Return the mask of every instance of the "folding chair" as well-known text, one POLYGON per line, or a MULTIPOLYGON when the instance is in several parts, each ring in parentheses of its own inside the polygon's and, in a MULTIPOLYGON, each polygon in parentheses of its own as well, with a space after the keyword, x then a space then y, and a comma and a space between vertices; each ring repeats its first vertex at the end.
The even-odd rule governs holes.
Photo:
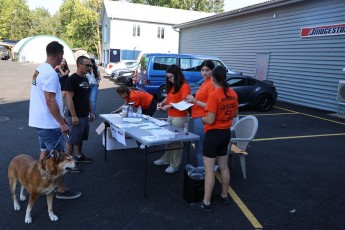
MULTIPOLYGON (((246 166, 245 159, 247 154, 246 149, 249 143, 249 142, 253 140, 257 132, 258 126, 258 121, 256 117, 251 115, 242 118, 238 121, 231 128, 232 133, 234 134, 234 138, 231 138, 228 148, 228 153, 231 157, 235 155, 239 156, 242 172, 244 179, 246 179, 246 166)), ((232 158, 232 166, 234 166, 234 161, 232 158)))

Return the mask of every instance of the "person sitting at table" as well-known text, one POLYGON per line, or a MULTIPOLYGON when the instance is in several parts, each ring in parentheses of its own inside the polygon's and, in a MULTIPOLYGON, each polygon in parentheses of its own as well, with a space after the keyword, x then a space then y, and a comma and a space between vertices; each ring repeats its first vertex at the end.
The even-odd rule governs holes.
POLYGON ((203 158, 205 170, 205 174, 204 197, 202 203, 192 203, 191 208, 201 211, 209 212, 212 211, 212 207, 210 203, 215 182, 214 167, 216 160, 218 164, 221 176, 222 193, 219 197, 220 201, 225 205, 230 204, 230 196, 228 195, 228 191, 230 179, 230 174, 228 166, 228 157, 227 150, 231 135, 230 128, 233 118, 237 116, 238 110, 238 97, 235 91, 228 86, 226 80, 226 69, 221 66, 216 66, 212 72, 212 81, 215 88, 209 95, 205 108, 207 115, 203 117, 205 137, 203 147, 203 158))
MULTIPOLYGON (((125 100, 124 106, 129 104, 127 103, 134 102, 134 107, 138 107, 141 106, 142 110, 142 114, 144 114, 152 117, 154 113, 156 110, 157 103, 153 96, 153 95, 150 94, 146 92, 143 92, 135 90, 131 90, 127 87, 125 86, 121 86, 116 89, 116 90, 118 94, 121 98, 125 100)), ((122 111, 122 106, 116 110, 111 112, 112 113, 118 113, 122 111)))
MULTIPOLYGON (((188 122, 188 110, 180 111, 172 107, 171 103, 177 103, 182 101, 186 96, 190 94, 190 87, 185 78, 179 66, 175 65, 171 65, 166 72, 166 88, 167 96, 162 102, 157 105, 157 110, 167 111, 168 115, 167 122, 176 127, 183 128, 185 123, 188 122)), ((180 169, 179 168, 181 163, 182 153, 182 149, 175 149, 178 148, 182 148, 182 144, 179 142, 175 142, 167 145, 164 155, 159 159, 153 162, 156 165, 170 165, 165 171, 167 173, 173 173, 180 169), (168 150, 173 149, 175 150, 168 150)))

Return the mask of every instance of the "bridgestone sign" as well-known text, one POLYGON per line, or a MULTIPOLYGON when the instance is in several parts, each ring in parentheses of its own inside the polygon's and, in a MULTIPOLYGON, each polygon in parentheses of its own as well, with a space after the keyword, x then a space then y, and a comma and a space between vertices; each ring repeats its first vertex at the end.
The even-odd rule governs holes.
POLYGON ((309 37, 325 36, 338 35, 345 35, 345 24, 339 24, 335 25, 319 26, 316 27, 304 28, 301 29, 300 35, 302 38, 309 37))

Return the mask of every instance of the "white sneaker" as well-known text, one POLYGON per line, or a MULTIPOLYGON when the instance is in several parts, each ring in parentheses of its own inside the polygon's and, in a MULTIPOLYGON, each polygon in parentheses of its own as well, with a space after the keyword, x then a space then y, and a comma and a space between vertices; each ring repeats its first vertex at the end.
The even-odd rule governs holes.
POLYGON ((179 170, 179 168, 175 168, 171 166, 170 166, 164 171, 167 173, 173 173, 179 170))
POLYGON ((154 164, 158 166, 163 165, 168 165, 171 163, 163 161, 162 159, 157 159, 159 160, 155 160, 154 163, 154 164))

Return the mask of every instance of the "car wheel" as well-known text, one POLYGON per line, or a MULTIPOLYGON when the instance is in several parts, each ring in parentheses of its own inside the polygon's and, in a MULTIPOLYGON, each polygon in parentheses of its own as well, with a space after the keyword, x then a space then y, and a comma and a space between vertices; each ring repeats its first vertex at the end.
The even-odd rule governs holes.
POLYGON ((132 87, 134 86, 132 78, 128 79, 127 80, 127 86, 132 87))
POLYGON ((268 111, 273 107, 273 103, 274 105, 273 99, 270 95, 266 94, 263 94, 259 96, 256 101, 255 108, 257 111, 264 112, 268 111))
POLYGON ((160 102, 164 100, 165 99, 165 95, 164 93, 165 89, 165 85, 164 85, 159 88, 157 93, 156 96, 157 101, 160 102))

